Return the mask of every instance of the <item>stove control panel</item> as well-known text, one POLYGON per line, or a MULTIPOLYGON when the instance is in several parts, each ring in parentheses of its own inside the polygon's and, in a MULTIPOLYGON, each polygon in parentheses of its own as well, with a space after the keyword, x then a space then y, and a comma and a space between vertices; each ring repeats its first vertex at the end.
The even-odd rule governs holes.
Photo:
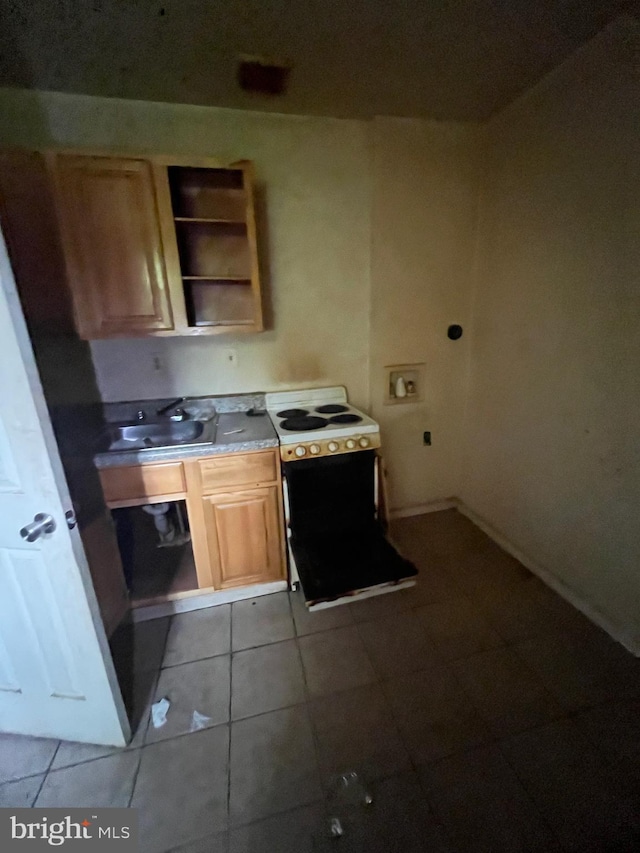
POLYGON ((326 440, 315 440, 307 442, 300 442, 296 444, 281 445, 280 449, 281 457, 284 461, 293 461, 301 459, 316 458, 378 448, 381 444, 379 432, 363 435, 353 435, 346 438, 334 438, 326 440))

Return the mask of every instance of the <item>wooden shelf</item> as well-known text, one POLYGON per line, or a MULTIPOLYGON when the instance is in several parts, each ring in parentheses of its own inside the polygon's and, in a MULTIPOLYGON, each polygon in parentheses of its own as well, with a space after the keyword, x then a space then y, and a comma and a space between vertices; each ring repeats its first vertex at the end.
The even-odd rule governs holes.
POLYGON ((245 179, 245 175, 243 169, 208 169, 185 167, 169 167, 169 178, 171 186, 172 204, 174 216, 180 220, 225 221, 235 221, 246 222, 248 214, 249 194, 245 179))
POLYGON ((225 218, 219 217, 215 218, 207 217, 195 217, 175 216, 173 221, 186 224, 192 223, 197 224, 223 224, 246 225, 246 220, 237 218, 225 218))
POLYGON ((252 279, 252 260, 246 224, 219 223, 215 225, 204 222, 193 222, 189 223, 177 223, 178 229, 177 237, 182 278, 212 279, 217 277, 231 279, 252 279))
POLYGON ((210 282, 215 283, 219 282, 232 283, 237 283, 251 285, 251 278, 244 276, 206 275, 208 276, 183 276, 183 281, 210 282))
POLYGON ((254 325, 255 321, 250 319, 245 320, 205 321, 199 320, 195 321, 193 325, 196 327, 227 326, 249 326, 254 325))
POLYGON ((255 305, 253 289, 250 281, 205 279, 184 282, 188 289, 188 310, 189 326, 218 326, 255 325, 255 305))

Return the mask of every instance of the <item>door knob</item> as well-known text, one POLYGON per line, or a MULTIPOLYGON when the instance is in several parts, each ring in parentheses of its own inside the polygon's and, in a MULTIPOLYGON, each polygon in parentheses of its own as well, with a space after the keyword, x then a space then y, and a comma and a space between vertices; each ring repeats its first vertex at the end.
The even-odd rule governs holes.
POLYGON ((52 516, 44 513, 37 513, 34 517, 34 521, 24 526, 20 531, 21 537, 28 542, 34 542, 45 534, 53 533, 56 528, 56 524, 52 516))

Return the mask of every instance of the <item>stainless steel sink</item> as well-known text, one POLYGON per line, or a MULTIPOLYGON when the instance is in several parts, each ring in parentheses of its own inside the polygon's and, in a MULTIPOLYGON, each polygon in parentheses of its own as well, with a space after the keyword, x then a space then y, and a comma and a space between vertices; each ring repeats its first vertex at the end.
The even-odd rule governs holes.
POLYGON ((109 451, 119 451, 134 450, 139 451, 157 449, 165 447, 185 446, 211 443, 215 442, 216 425, 215 421, 206 421, 187 420, 176 422, 165 418, 159 421, 115 425, 109 426, 109 451))

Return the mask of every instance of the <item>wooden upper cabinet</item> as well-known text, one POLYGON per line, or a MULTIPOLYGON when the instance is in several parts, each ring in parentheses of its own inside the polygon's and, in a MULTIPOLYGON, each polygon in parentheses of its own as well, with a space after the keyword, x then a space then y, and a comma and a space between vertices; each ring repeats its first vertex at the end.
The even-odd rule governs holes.
POLYGON ((196 162, 162 157, 124 157, 50 152, 48 158, 55 188, 63 252, 78 331, 84 339, 154 335, 200 335, 260 332, 263 328, 262 302, 257 250, 253 166, 246 161, 224 166, 210 160, 196 162))
POLYGON ((0 155, 0 222, 6 242, 26 320, 32 333, 37 332, 49 335, 68 335, 73 334, 74 324, 71 296, 68 288, 64 258, 57 227, 55 205, 45 158, 37 151, 1 150, 0 155))
POLYGON ((86 339, 134 336, 174 331, 175 326, 166 268, 153 166, 149 160, 107 157, 54 154, 50 159, 55 184, 58 214, 70 288, 73 296, 76 321, 80 336, 86 339))

